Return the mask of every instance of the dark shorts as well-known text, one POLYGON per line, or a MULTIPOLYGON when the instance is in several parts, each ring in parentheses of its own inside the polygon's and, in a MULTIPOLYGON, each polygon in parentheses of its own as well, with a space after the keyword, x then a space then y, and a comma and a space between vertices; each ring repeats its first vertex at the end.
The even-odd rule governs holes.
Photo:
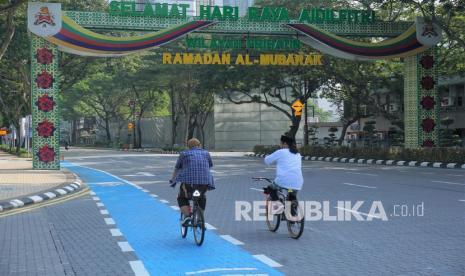
POLYGON ((186 184, 182 183, 180 187, 177 199, 179 207, 186 206, 190 205, 188 201, 192 199, 192 195, 195 190, 198 190, 201 194, 199 201, 199 205, 204 211, 205 209, 206 203, 206 199, 205 195, 208 189, 208 185, 204 185, 186 184))

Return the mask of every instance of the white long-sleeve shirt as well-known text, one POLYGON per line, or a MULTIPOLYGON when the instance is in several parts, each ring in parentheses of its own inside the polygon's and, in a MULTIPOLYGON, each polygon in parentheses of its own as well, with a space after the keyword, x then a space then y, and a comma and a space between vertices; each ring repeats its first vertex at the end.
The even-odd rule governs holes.
POLYGON ((298 153, 294 154, 290 152, 288 148, 284 148, 276 151, 270 155, 266 157, 264 161, 267 165, 271 165, 276 163, 276 174, 275 183, 280 186, 284 188, 292 189, 297 190, 302 190, 303 180, 301 165, 301 155, 298 153))

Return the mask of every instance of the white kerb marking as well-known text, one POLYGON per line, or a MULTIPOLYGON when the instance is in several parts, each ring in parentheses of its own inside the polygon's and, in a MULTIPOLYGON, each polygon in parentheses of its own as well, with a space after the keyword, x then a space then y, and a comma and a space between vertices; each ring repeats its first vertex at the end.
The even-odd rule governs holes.
POLYGON ((103 215, 108 215, 109 214, 108 210, 100 210, 100 213, 103 215))
POLYGON ((123 236, 121 232, 118 228, 113 228, 115 229, 110 229, 111 235, 115 237, 122 236, 123 236))
MULTIPOLYGON (((186 272, 186 275, 191 275, 208 273, 212 272, 229 271, 255 271, 259 269, 255 268, 210 268, 212 269, 208 269, 196 271, 190 272, 186 272)), ((241 275, 243 275, 242 273, 241 275)))
POLYGON ((359 187, 366 188, 375 189, 378 187, 372 186, 361 185, 350 183, 343 183, 341 184, 346 185, 359 187))
POLYGON ((39 196, 31 196, 29 197, 34 203, 41 202, 43 201, 43 198, 39 196))
POLYGON ((221 235, 219 236, 226 240, 235 245, 243 245, 244 243, 236 239, 229 235, 221 235))
POLYGON ((253 255, 253 257, 257 259, 271 267, 282 267, 282 265, 271 259, 265 255, 261 254, 257 255, 253 255))
POLYGON ((128 242, 118 242, 118 246, 121 248, 122 252, 131 252, 135 250, 130 246, 130 244, 128 242))
POLYGON ((115 221, 111 218, 104 218, 106 224, 109 225, 115 225, 115 221))
POLYGON ((465 184, 461 183, 452 182, 444 181, 437 181, 433 180, 430 182, 439 183, 454 185, 458 185, 465 186, 465 184))
POLYGON ((68 193, 64 190, 62 189, 56 189, 55 191, 61 195, 64 195, 68 193))
POLYGON ((44 193, 44 194, 51 199, 56 197, 56 194, 55 194, 51 192, 48 192, 44 193))
POLYGON ((136 276, 150 276, 150 275, 141 261, 130 261, 129 263, 131 267, 131 268, 136 276))

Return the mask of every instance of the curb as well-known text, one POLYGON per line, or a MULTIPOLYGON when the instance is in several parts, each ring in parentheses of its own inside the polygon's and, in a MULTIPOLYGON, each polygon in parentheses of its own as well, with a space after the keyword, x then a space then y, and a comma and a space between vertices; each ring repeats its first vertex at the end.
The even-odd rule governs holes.
POLYGON ((37 194, 9 200, 8 201, 0 202, 0 213, 10 210, 15 209, 49 200, 55 198, 63 196, 69 194, 73 193, 81 189, 84 185, 80 179, 77 175, 73 174, 76 180, 73 182, 68 184, 64 184, 53 189, 37 194))
MULTIPOLYGON (((414 161, 392 160, 384 160, 356 158, 350 158, 330 157, 302 156, 302 160, 311 161, 337 162, 340 163, 366 164, 371 164, 393 166, 423 167, 444 168, 449 169, 465 169, 465 164, 453 163, 431 162, 414 161)), ((265 154, 249 154, 245 156, 254 157, 265 157, 265 154)))
POLYGON ((119 149, 116 151, 131 152, 147 152, 159 154, 180 154, 180 151, 164 151, 160 150, 144 149, 119 149))

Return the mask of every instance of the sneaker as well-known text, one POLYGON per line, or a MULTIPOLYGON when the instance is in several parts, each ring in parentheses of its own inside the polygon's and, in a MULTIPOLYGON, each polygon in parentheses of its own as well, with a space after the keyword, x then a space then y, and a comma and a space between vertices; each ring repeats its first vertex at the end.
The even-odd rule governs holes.
POLYGON ((182 221, 181 222, 182 226, 186 227, 189 226, 189 225, 191 221, 191 217, 189 215, 188 217, 184 217, 182 221))
POLYGON ((281 214, 284 210, 285 207, 284 206, 280 201, 272 201, 271 208, 271 214, 275 215, 277 214, 281 214))

